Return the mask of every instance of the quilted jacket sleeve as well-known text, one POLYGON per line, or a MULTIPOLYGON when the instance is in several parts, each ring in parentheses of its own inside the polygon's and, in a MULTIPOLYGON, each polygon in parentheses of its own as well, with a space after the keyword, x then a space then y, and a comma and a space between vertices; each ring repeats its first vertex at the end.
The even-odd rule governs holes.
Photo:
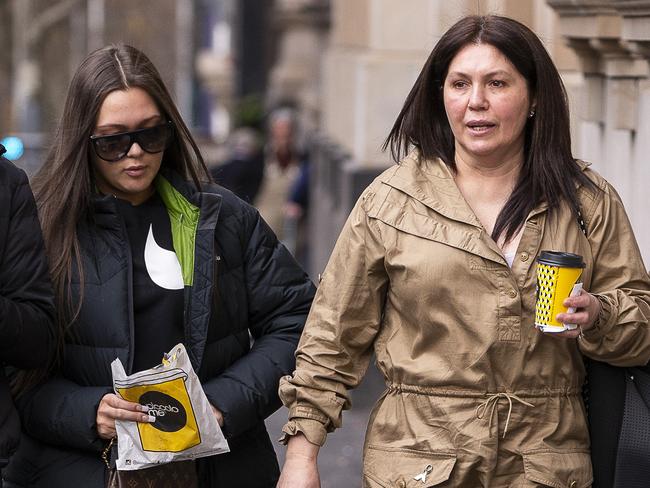
POLYGON ((23 427, 27 434, 45 443, 86 450, 99 451, 103 448, 105 443, 98 435, 95 421, 99 403, 104 395, 113 391, 111 387, 95 387, 81 386, 69 380, 59 376, 55 376, 36 388, 20 399, 17 405, 23 422, 23 427))
POLYGON ((262 421, 281 406, 278 396, 278 384, 281 377, 291 372, 295 365, 294 355, 315 291, 313 284, 284 246, 278 242, 272 231, 252 207, 244 207, 242 233, 249 330, 255 341, 251 350, 217 377, 202 383, 207 397, 224 415, 224 432, 227 437, 235 437, 262 421))
POLYGON ((35 204, 25 173, 4 160, 0 160, 1 196, 0 200, 3 204, 0 210, 0 359, 4 362, 20 368, 35 368, 45 366, 54 349, 53 328, 53 294, 50 282, 42 237, 35 204))

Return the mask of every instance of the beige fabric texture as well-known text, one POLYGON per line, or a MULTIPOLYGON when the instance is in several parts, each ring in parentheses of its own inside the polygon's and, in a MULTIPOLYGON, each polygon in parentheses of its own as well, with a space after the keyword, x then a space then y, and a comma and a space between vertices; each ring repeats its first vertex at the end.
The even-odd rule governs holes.
POLYGON ((359 383, 366 370, 373 351, 388 388, 377 403, 370 418, 364 450, 364 487, 442 487, 515 486, 588 487, 592 481, 587 424, 580 392, 585 373, 581 353, 619 365, 641 365, 650 361, 650 282, 620 198, 604 179, 581 162, 585 172, 603 191, 577 189, 588 232, 587 241, 568 205, 550 215, 543 204, 529 214, 512 268, 462 197, 447 166, 439 160, 423 161, 414 152, 397 165, 384 172, 366 190, 351 213, 324 272, 297 353, 296 373, 281 380, 280 395, 289 410, 289 422, 283 429, 286 437, 302 431, 310 442, 323 445, 327 433, 341 426, 341 411, 350 407, 349 390, 359 383), (604 307, 595 329, 578 340, 565 340, 538 331, 534 326, 535 286, 535 259, 541 250, 559 250, 582 255, 587 265, 583 276, 585 289, 597 295, 604 307))

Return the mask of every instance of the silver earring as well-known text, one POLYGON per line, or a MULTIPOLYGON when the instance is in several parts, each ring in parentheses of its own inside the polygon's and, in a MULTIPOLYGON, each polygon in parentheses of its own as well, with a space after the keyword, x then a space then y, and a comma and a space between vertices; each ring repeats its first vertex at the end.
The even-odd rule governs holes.
POLYGON ((532 118, 535 114, 535 110, 533 109, 531 109, 528 115, 528 118, 532 118))

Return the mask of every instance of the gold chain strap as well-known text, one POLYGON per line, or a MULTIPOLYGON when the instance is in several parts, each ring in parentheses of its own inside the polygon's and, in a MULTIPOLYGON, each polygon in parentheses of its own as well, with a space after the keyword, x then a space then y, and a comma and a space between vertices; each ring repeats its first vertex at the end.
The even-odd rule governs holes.
POLYGON ((110 465, 109 458, 111 449, 116 439, 116 437, 112 437, 106 447, 104 448, 102 452, 101 457, 105 464, 108 469, 110 469, 110 465))

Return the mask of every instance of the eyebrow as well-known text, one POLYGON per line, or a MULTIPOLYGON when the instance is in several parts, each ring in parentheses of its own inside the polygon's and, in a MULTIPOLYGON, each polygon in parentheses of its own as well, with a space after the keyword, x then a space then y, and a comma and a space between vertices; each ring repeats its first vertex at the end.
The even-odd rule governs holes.
MULTIPOLYGON (((129 129, 129 127, 125 125, 116 123, 114 124, 106 124, 96 127, 96 130, 111 129, 129 129)), ((136 126, 137 127, 142 126, 150 122, 163 119, 163 117, 161 114, 157 114, 146 118, 140 121, 136 126)))
MULTIPOLYGON (((481 76, 485 77, 506 76, 510 76, 512 75, 508 72, 504 70, 494 70, 496 71, 491 71, 481 76)), ((462 72, 456 71, 455 71, 447 73, 447 77, 451 76, 455 76, 468 78, 471 76, 467 74, 462 72)))

